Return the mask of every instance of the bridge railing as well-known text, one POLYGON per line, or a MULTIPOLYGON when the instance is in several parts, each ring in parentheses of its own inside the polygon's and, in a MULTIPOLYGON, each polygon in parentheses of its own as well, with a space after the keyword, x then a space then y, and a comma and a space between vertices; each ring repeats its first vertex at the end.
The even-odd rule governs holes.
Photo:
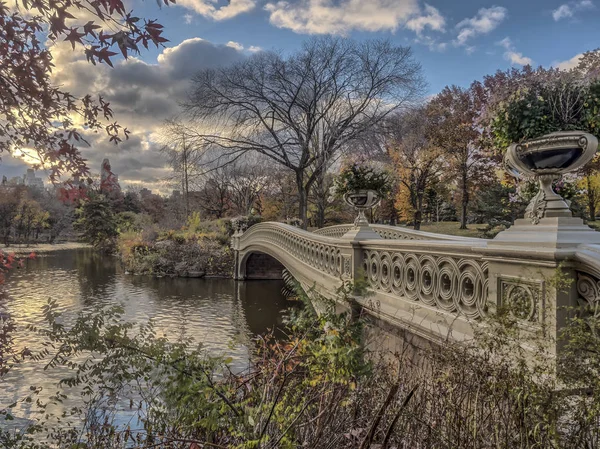
POLYGON ((480 318, 485 316, 487 309, 489 276, 488 265, 484 255, 475 249, 485 247, 485 242, 480 243, 459 241, 455 242, 445 241, 408 241, 377 240, 361 242, 361 252, 362 267, 371 288, 374 292, 392 296, 416 304, 438 309, 442 311, 470 318, 480 318))
POLYGON ((236 253, 237 277, 244 279, 244 257, 253 252, 264 252, 276 258, 306 284, 315 283, 320 291, 334 293, 343 279, 352 280, 366 275, 373 297, 356 298, 365 308, 388 322, 408 328, 429 339, 452 338, 456 339, 469 338, 474 334, 474 327, 501 306, 514 316, 523 334, 544 334, 550 343, 556 341, 561 323, 565 322, 568 308, 583 304, 600 317, 600 245, 586 245, 562 249, 532 245, 509 245, 491 240, 444 237, 439 239, 406 238, 363 240, 349 240, 305 231, 280 223, 261 223, 234 237, 233 246, 236 253), (556 282, 557 276, 570 281, 560 285, 556 282))
POLYGON ((296 262, 320 271, 334 278, 351 277, 350 264, 351 243, 341 241, 335 238, 316 234, 282 223, 272 223, 268 222, 252 226, 249 230, 238 236, 234 236, 234 249, 243 253, 251 251, 255 248, 262 248, 264 252, 269 252, 269 248, 278 254, 271 254, 285 264, 292 264, 292 269, 297 268, 296 271, 301 271, 301 267, 296 262))
POLYGON ((600 245, 583 245, 577 251, 575 256, 576 264, 576 285, 579 305, 585 306, 589 312, 597 318, 600 318, 600 245))
MULTIPOLYGON (((404 227, 386 225, 370 224, 371 228, 377 232, 383 239, 421 240, 436 240, 459 241, 465 241, 482 240, 474 238, 447 235, 435 233, 414 230, 404 227)), ((336 225, 323 228, 313 231, 314 234, 337 238, 341 238, 346 233, 353 228, 353 224, 344 224, 340 225, 336 225)))

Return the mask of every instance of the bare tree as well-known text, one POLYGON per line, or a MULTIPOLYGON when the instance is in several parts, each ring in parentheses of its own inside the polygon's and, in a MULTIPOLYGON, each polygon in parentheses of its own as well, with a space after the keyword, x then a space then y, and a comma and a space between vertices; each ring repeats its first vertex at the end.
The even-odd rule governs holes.
POLYGON ((200 145, 198 141, 191 138, 187 138, 186 133, 187 127, 181 123, 174 120, 170 120, 166 122, 162 132, 162 137, 164 145, 160 150, 166 157, 169 165, 173 171, 173 175, 168 178, 167 181, 175 181, 179 184, 180 182, 183 197, 184 213, 186 218, 190 215, 190 190, 194 190, 194 182, 197 181, 200 174, 203 160, 204 148, 200 145))
POLYGON ((269 174, 271 164, 265 163, 264 158, 255 158, 252 160, 245 158, 227 166, 228 180, 232 204, 239 214, 246 215, 251 214, 257 203, 263 190, 267 188, 272 181, 269 174))
POLYGON ((299 51, 286 57, 274 52, 260 52, 234 65, 215 70, 204 70, 193 78, 193 89, 185 108, 188 118, 195 122, 192 139, 217 151, 215 160, 230 161, 245 153, 258 152, 294 172, 299 204, 299 217, 306 228, 308 194, 326 166, 341 150, 388 115, 419 96, 424 85, 419 64, 414 61, 410 48, 393 46, 389 41, 373 41, 357 42, 340 38, 325 37, 312 39, 306 42, 299 51))
POLYGON ((224 170, 220 169, 211 171, 209 176, 205 180, 203 186, 196 192, 194 192, 194 196, 197 196, 201 207, 206 213, 217 218, 222 218, 231 210, 231 193, 229 187, 229 181, 227 173, 224 170))

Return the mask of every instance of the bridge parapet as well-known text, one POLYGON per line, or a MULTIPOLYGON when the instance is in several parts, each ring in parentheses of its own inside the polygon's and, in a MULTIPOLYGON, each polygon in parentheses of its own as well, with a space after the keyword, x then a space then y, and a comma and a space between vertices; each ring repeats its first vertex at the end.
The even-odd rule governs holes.
POLYGON ((431 340, 461 340, 471 338, 483 319, 500 307, 506 307, 517 320, 524 335, 543 335, 547 337, 549 353, 555 353, 557 335, 566 318, 568 308, 584 304, 600 315, 600 245, 589 244, 566 248, 539 247, 480 239, 455 238, 448 236, 434 240, 401 238, 356 241, 335 237, 341 227, 329 236, 305 231, 280 223, 262 223, 234 236, 233 245, 236 255, 236 279, 246 279, 245 263, 249 255, 256 252, 269 254, 282 264, 306 287, 313 287, 322 294, 333 297, 341 282, 366 276, 372 295, 368 297, 357 297, 357 301, 369 312, 383 320, 431 340), (575 281, 559 287, 554 282, 559 272, 564 279, 575 281))
MULTIPOLYGON (((372 224, 370 226, 381 238, 386 239, 417 240, 436 240, 459 241, 476 241, 481 239, 448 235, 419 231, 403 227, 386 225, 372 224)), ((337 238, 341 238, 343 236, 354 227, 352 224, 344 224, 340 225, 336 225, 323 228, 313 231, 314 234, 337 238)))
POLYGON ((303 273, 308 269, 330 278, 326 286, 333 288, 335 284, 339 284, 338 280, 352 277, 352 271, 349 265, 353 249, 351 244, 331 237, 316 235, 310 232, 304 231, 292 226, 280 223, 263 223, 253 226, 243 234, 235 234, 232 240, 233 248, 236 252, 236 265, 235 276, 237 280, 246 278, 245 267, 245 258, 252 252, 263 252, 270 255, 278 260, 299 279, 306 277, 314 273, 303 273))

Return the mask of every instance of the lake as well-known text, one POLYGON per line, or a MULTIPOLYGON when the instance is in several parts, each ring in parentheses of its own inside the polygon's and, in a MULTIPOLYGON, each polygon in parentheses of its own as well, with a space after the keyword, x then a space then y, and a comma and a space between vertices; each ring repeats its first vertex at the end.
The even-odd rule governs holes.
MULTIPOLYGON (((26 346, 35 352, 43 347, 43 340, 33 332, 23 330, 26 324, 43 324, 42 308, 49 298, 57 300, 60 311, 64 313, 63 322, 73 320, 79 312, 88 310, 98 305, 123 305, 125 310, 124 319, 139 324, 154 320, 157 330, 176 340, 182 333, 203 344, 211 354, 232 357, 232 369, 243 369, 249 366, 253 336, 281 326, 284 313, 291 303, 281 295, 282 281, 256 281, 238 282, 228 279, 155 278, 148 276, 132 276, 124 273, 117 258, 97 254, 91 249, 59 251, 42 255, 34 260, 27 260, 24 268, 12 272, 7 278, 5 293, 0 293, 0 314, 8 314, 15 319, 19 327, 16 340, 18 346, 26 346)), ((41 397, 56 392, 56 384, 65 373, 58 370, 44 372, 42 363, 27 360, 0 380, 0 410, 30 394, 29 387, 33 385, 44 388, 41 397)), ((31 404, 22 402, 14 411, 19 420, 29 417, 31 404)))

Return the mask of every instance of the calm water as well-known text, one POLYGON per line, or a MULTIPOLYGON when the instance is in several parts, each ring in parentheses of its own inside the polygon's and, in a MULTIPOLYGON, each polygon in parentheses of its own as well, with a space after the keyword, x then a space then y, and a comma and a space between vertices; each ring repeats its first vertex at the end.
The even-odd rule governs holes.
MULTIPOLYGON (((226 279, 207 279, 159 278, 125 275, 116 259, 99 255, 88 249, 52 253, 27 262, 26 267, 11 274, 7 281, 5 294, 0 293, 0 313, 9 313, 20 326, 16 344, 26 346, 34 351, 43 347, 43 341, 34 333, 22 329, 25 324, 44 323, 41 309, 49 298, 56 299, 67 323, 81 311, 100 305, 122 304, 125 309, 125 319, 137 323, 146 323, 150 318, 155 321, 157 330, 165 333, 169 338, 176 339, 184 332, 205 346, 213 354, 223 354, 233 358, 233 368, 242 369, 248 366, 251 340, 253 336, 281 325, 283 313, 290 304, 281 295, 281 281, 255 281, 239 283, 226 279)), ((40 386, 49 394, 56 391, 56 384, 65 372, 43 371, 43 364, 27 361, 0 380, 0 409, 28 394, 30 385, 40 386)), ((19 405, 16 415, 28 416, 29 404, 19 405)))

